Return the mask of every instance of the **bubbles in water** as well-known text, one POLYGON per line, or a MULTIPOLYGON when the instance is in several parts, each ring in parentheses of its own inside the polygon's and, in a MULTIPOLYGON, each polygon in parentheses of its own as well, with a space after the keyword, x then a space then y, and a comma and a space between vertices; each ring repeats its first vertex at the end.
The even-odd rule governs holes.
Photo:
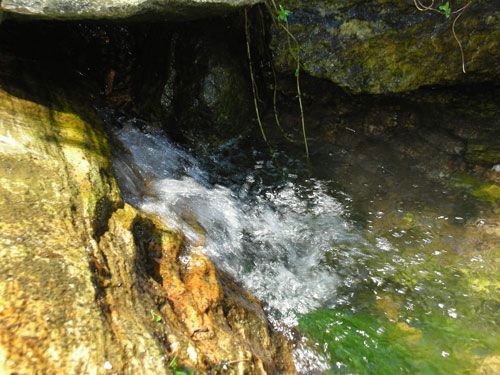
MULTIPOLYGON (((141 178, 149 182, 144 196, 137 196, 140 192, 135 189, 135 202, 145 211, 159 215, 169 227, 181 230, 194 243, 203 243, 203 250, 220 268, 229 273, 264 303, 270 323, 286 334, 291 334, 287 327, 298 325, 296 314, 304 314, 318 308, 331 306, 335 300, 338 278, 324 258, 336 241, 349 241, 353 236, 350 226, 342 216, 344 212, 341 204, 327 193, 322 182, 310 180, 301 185, 289 182, 283 182, 275 186, 262 186, 259 179, 254 176, 255 168, 249 168, 240 185, 235 188, 234 181, 230 182, 232 188, 209 183, 208 175, 194 158, 175 146, 165 136, 144 134, 128 125, 118 132, 118 137, 129 151, 141 178)), ((310 367, 310 363, 316 362, 317 370, 325 360, 319 360, 307 345, 298 345, 295 355, 300 366, 310 367)), ((130 173, 119 161, 115 166, 118 175, 130 173)), ((265 164, 257 163, 256 168, 260 169, 265 164)), ((380 243, 382 249, 388 245, 380 243)))

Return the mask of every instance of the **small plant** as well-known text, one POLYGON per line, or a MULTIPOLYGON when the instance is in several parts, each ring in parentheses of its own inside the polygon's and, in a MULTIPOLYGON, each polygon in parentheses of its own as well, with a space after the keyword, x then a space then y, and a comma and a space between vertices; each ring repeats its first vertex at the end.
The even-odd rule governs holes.
POLYGON ((283 7, 280 3, 279 8, 278 17, 282 22, 286 23, 287 21, 287 17, 290 13, 290 11, 283 8, 283 7))
POLYGON ((451 16, 456 15, 453 21, 452 26, 452 33, 459 47, 461 55, 462 63, 462 69, 463 73, 466 73, 465 66, 465 58, 463 49, 462 44, 456 33, 455 28, 456 23, 466 9, 471 5, 473 0, 469 1, 466 5, 456 10, 452 11, 448 0, 444 5, 442 5, 437 8, 434 7, 435 0, 431 0, 430 5, 425 5, 419 0, 414 0, 414 4, 418 11, 431 11, 439 13, 444 15, 448 20, 451 16))
POLYGON ((152 318, 152 320, 155 322, 160 322, 162 321, 162 317, 158 314, 157 314, 152 310, 150 311, 152 318))
MULTIPOLYGON (((270 13, 274 25, 284 30, 287 35, 290 54, 297 64, 294 73, 296 80, 297 95, 300 111, 303 139, 305 148, 306 158, 309 162, 309 152, 305 130, 305 123, 300 85, 300 46, 298 41, 290 31, 288 25, 288 17, 292 12, 284 8, 281 4, 277 5, 274 0, 269 0, 264 3, 270 13), (294 42, 295 46, 291 47, 290 40, 294 42)), ((244 10, 245 22, 245 30, 247 53, 254 100, 254 106, 257 120, 263 139, 267 144, 267 139, 260 116, 258 101, 257 86, 255 82, 251 54, 250 41, 249 22, 247 10, 244 10)), ((273 105, 276 123, 281 132, 286 139, 291 142, 297 142, 287 136, 282 128, 277 114, 276 97, 277 90, 276 86, 276 75, 273 67, 272 69, 274 80, 274 86, 273 105)))
POLYGON ((280 3, 278 8, 273 0, 271 2, 278 15, 279 22, 279 26, 285 31, 287 35, 295 44, 295 48, 292 48, 289 43, 289 51, 292 57, 296 62, 296 68, 294 74, 296 78, 296 84, 297 94, 301 117, 301 121, 303 137, 303 140, 305 148, 306 158, 309 162, 309 152, 305 129, 305 122, 303 110, 302 97, 300 85, 300 45, 298 41, 294 36, 289 29, 288 24, 288 20, 287 16, 291 13, 289 10, 284 9, 280 3))
POLYGON ((446 4, 439 6, 439 9, 443 11, 446 18, 450 18, 451 10, 450 5, 449 7, 449 2, 446 2, 446 4))
POLYGON ((174 357, 170 363, 169 365, 169 369, 175 374, 173 375, 194 375, 194 373, 195 373, 193 369, 179 369, 178 364, 177 365, 178 358, 176 357, 174 357))

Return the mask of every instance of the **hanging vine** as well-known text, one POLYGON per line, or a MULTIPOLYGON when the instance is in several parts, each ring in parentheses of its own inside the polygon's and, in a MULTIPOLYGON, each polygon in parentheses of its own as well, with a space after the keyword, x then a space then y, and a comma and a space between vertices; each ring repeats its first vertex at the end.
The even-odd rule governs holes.
MULTIPOLYGON (((301 68, 300 53, 300 45, 298 41, 290 31, 287 17, 291 12, 283 8, 281 4, 277 5, 274 0, 269 0, 265 2, 274 26, 282 29, 286 33, 289 47, 289 52, 296 64, 295 73, 296 88, 299 107, 300 112, 301 126, 306 157, 309 161, 309 151, 306 134, 304 113, 300 83, 300 72, 301 68), (292 48, 292 41, 294 45, 292 48)), ((254 105, 258 124, 264 140, 267 144, 267 138, 265 134, 258 106, 258 102, 257 87, 252 63, 250 43, 251 43, 250 36, 247 10, 245 9, 244 13, 245 19, 245 29, 247 53, 249 62, 250 76, 252 83, 252 87, 254 98, 254 105)), ((276 103, 277 91, 276 74, 273 67, 272 68, 274 82, 273 89, 273 104, 274 116, 277 126, 286 139, 291 142, 297 142, 287 136, 280 123, 276 103)))
POLYGON ((443 15, 448 19, 451 17, 455 16, 452 25, 452 32, 455 39, 459 47, 461 55, 462 65, 462 69, 463 73, 466 73, 465 64, 465 58, 462 44, 456 33, 455 27, 457 20, 461 17, 464 12, 472 3, 472 1, 470 1, 464 6, 456 10, 452 11, 449 1, 442 5, 436 8, 435 5, 435 0, 430 0, 430 5, 425 5, 419 0, 414 0, 414 2, 416 9, 423 12, 430 11, 439 13, 443 15))

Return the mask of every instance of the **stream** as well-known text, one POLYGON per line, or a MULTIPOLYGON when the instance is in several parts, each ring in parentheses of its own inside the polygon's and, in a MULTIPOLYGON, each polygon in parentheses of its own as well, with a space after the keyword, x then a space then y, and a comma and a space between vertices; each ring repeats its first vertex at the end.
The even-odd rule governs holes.
POLYGON ((493 374, 500 362, 500 268, 497 253, 500 247, 500 223, 495 205, 470 194, 471 186, 459 176, 439 181, 429 179, 418 165, 399 156, 385 144, 372 142, 347 151, 341 147, 319 150, 309 165, 304 162, 303 155, 290 150, 271 153, 244 139, 234 139, 210 153, 188 152, 157 131, 144 132, 126 121, 116 135, 128 151, 115 159, 114 166, 125 200, 137 207, 160 216, 169 227, 182 230, 191 241, 198 242, 201 227, 206 234, 204 251, 218 267, 230 274, 263 302, 271 326, 294 339, 296 365, 301 373, 397 375, 402 374, 493 374))

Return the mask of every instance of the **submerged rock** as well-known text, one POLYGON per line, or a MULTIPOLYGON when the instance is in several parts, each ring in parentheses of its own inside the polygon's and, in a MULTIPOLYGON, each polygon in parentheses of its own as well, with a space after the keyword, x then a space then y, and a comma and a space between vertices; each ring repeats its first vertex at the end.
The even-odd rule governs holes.
MULTIPOLYGON (((432 11, 422 12, 415 8, 413 1, 385 0, 369 0, 313 1, 285 0, 280 3, 291 12, 288 16, 289 28, 300 44, 302 68, 310 75, 327 79, 354 92, 381 93, 409 91, 425 85, 449 84, 495 80, 500 77, 500 68, 497 62, 500 57, 500 4, 481 0, 473 1, 455 24, 455 32, 463 47, 466 75, 462 71, 462 61, 460 48, 453 34, 452 27, 456 14, 452 14, 450 18, 432 11)), ((275 67, 279 70, 294 73, 297 63, 291 58, 289 38, 281 28, 276 28, 272 40, 275 67)), ((452 12, 466 5, 467 1, 463 0, 452 4, 452 12)))
POLYGON ((12 65, 25 66, 13 58, 2 55, 0 75, 0 253, 0 373, 50 374, 169 374, 174 370, 209 371, 224 367, 228 374, 295 374, 289 346, 283 337, 271 332, 258 302, 215 269, 214 265, 179 233, 171 231, 153 217, 142 214, 123 202, 110 165, 111 153, 99 119, 86 102, 44 82, 41 73, 32 77, 25 71, 12 82, 9 78, 12 65), (188 257, 194 261, 191 268, 184 260, 188 257))
POLYGON ((226 13, 238 7, 254 5, 262 0, 217 0, 213 1, 195 0, 164 0, 160 1, 150 0, 92 0, 88 1, 80 0, 43 0, 39 1, 19 0, 3 0, 0 5, 2 10, 13 16, 22 16, 34 18, 65 20, 99 20, 103 19, 112 20, 132 19, 149 20, 181 20, 201 18, 217 14, 226 13))
POLYGON ((498 140, 493 137, 492 138, 480 140, 477 140, 468 144, 467 151, 465 156, 467 160, 472 163, 491 167, 492 166, 500 162, 500 144, 498 140))

